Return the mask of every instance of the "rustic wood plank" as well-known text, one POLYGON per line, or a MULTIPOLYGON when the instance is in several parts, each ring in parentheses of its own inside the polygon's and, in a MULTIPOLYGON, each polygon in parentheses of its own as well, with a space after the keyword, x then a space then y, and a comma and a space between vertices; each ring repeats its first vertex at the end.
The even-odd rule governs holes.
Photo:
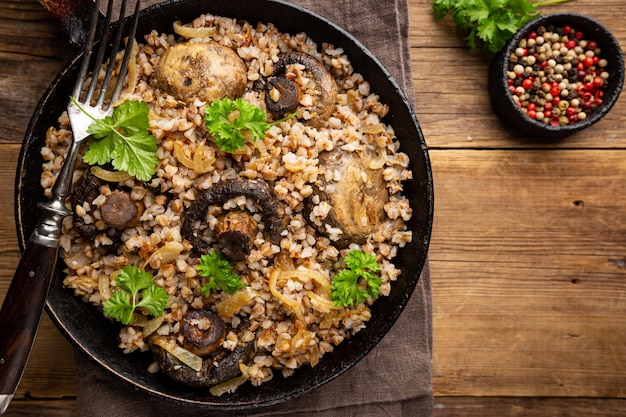
POLYGON ((430 253, 434 307, 434 382, 437 395, 557 396, 624 397, 626 306, 625 234, 626 198, 624 179, 626 175, 626 152, 597 150, 503 151, 436 150, 431 152, 436 187, 435 220, 430 253))
POLYGON ((435 417, 465 417, 470 416, 493 417, 534 417, 541 416, 564 417, 623 417, 626 412, 626 400, 577 398, 524 398, 490 397, 437 397, 435 404, 435 417))

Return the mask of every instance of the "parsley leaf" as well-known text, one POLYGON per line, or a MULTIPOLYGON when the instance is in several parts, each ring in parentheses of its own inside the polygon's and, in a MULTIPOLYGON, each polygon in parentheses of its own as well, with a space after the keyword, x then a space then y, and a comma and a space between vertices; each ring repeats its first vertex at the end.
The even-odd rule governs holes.
POLYGON ((114 292, 103 304, 104 314, 126 325, 131 323, 133 319, 133 313, 138 308, 145 308, 154 317, 162 316, 168 300, 168 295, 164 288, 155 285, 153 281, 153 276, 134 265, 126 265, 116 277, 115 280, 120 289, 114 292))
POLYGON ((83 161, 91 165, 103 165, 110 162, 116 170, 125 171, 140 180, 147 181, 155 174, 158 161, 156 154, 157 148, 156 140, 148 131, 149 120, 148 115, 150 111, 146 102, 135 100, 126 100, 114 109, 112 115, 99 119, 94 118, 71 96, 72 101, 79 107, 82 112, 88 115, 93 119, 93 123, 88 127, 87 132, 91 134, 95 140, 90 145, 83 157, 83 161))
POLYGON ((212 251, 209 255, 201 255, 200 262, 195 268, 201 276, 210 278, 199 290, 205 297, 209 297, 210 293, 218 288, 231 295, 241 289, 245 284, 241 281, 240 277, 232 272, 232 266, 228 260, 220 254, 212 251))
POLYGON ((378 264, 374 255, 365 253, 354 249, 347 254, 345 261, 347 268, 336 274, 333 278, 331 286, 331 299, 335 305, 345 307, 362 303, 369 296, 376 299, 379 296, 382 280, 376 273, 380 271, 380 265, 378 264), (367 284, 366 288, 363 284, 367 284))
POLYGON ((530 2, 529 0, 433 0, 433 14, 438 20, 443 18, 451 11, 453 19, 459 30, 467 34, 466 40, 471 49, 476 48, 480 42, 484 50, 490 53, 496 53, 501 50, 509 39, 525 24, 539 17, 540 13, 535 7, 567 2, 571 0, 550 0, 530 2))
POLYGON ((224 98, 213 102, 212 104, 205 107, 205 124, 208 131, 213 135, 215 143, 219 146, 221 150, 232 153, 240 149, 244 146, 246 140, 245 131, 249 131, 255 141, 263 138, 265 133, 270 127, 296 115, 295 113, 277 121, 270 123, 267 122, 265 112, 259 107, 240 98, 233 100, 228 98, 224 98))

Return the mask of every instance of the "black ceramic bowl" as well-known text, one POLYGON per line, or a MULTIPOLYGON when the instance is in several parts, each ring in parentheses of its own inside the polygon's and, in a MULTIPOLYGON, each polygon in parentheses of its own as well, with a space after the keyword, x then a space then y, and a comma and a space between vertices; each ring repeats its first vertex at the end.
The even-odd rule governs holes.
MULTIPOLYGON (((152 29, 171 33, 174 20, 188 21, 205 12, 257 22, 262 21, 275 23, 281 31, 292 33, 305 31, 319 43, 326 41, 343 48, 355 68, 370 81, 371 87, 390 108, 385 121, 393 126, 404 152, 409 156, 413 178, 404 185, 413 210, 413 217, 407 226, 413 231, 413 241, 399 252, 395 262, 403 271, 388 297, 381 297, 372 307, 372 317, 366 328, 328 354, 313 368, 304 366, 287 380, 278 375, 258 388, 246 384, 231 395, 212 397, 208 392, 193 390, 177 385, 161 374, 149 374, 146 369, 152 360, 149 354, 124 354, 117 346, 118 326, 103 317, 101 313, 62 287, 63 264, 59 262, 47 301, 47 310, 51 318, 75 347, 107 371, 138 389, 181 404, 195 404, 207 409, 241 409, 273 404, 292 399, 325 383, 341 374, 360 360, 379 342, 392 326, 410 298, 425 263, 433 219, 433 194, 432 175, 425 141, 410 104, 388 71, 350 34, 319 16, 301 8, 276 0, 237 0, 221 1, 195 0, 174 0, 145 9, 141 14, 138 38, 152 29)), ((40 214, 36 204, 45 199, 39 181, 43 162, 40 152, 48 126, 54 125, 65 106, 76 76, 79 55, 60 72, 39 103, 27 131, 19 159, 16 177, 16 218, 19 242, 22 248, 30 235, 40 214)))
POLYGON ((537 138, 557 138, 569 135, 591 126, 597 122, 608 113, 617 100, 622 89, 624 78, 624 58, 620 47, 614 36, 600 23, 589 17, 574 13, 555 13, 542 16, 527 24, 518 31, 507 43, 504 49, 493 58, 489 71, 488 88, 494 110, 508 125, 517 130, 537 138), (531 118, 518 107, 509 89, 508 78, 510 56, 515 53, 520 41, 528 36, 530 32, 536 31, 539 26, 559 28, 568 25, 577 31, 583 31, 584 39, 596 41, 601 51, 600 57, 608 60, 608 66, 604 69, 609 73, 608 81, 603 88, 602 103, 592 110, 584 120, 580 120, 564 125, 553 126, 531 118))

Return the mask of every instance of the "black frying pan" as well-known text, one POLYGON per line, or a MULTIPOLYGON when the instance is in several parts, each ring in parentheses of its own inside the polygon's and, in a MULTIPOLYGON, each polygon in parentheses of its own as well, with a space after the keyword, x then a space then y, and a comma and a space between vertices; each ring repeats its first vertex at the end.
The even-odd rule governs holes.
MULTIPOLYGON (((274 404, 292 399, 316 388, 343 373, 366 355, 385 335, 399 316, 412 294, 425 263, 433 219, 433 180, 426 146, 421 130, 409 103, 394 79, 372 54, 351 35, 327 20, 307 10, 279 0, 172 0, 142 10, 138 31, 138 39, 153 29, 171 34, 174 20, 186 22, 205 12, 256 22, 272 22, 283 32, 306 32, 319 44, 328 42, 344 49, 354 68, 370 82, 371 88, 390 109, 384 121, 392 125, 401 144, 401 150, 409 155, 413 179, 405 184, 405 193, 410 201, 414 216, 407 225, 413 232, 413 242, 399 251, 396 263, 403 273, 393 285, 390 296, 378 299, 372 308, 372 317, 366 328, 322 358, 315 368, 304 366, 287 380, 276 374, 272 380, 256 388, 246 383, 233 394, 213 398, 208 392, 193 390, 175 384, 162 374, 149 374, 147 369, 152 360, 151 354, 124 354, 117 346, 118 325, 112 323, 93 307, 63 288, 62 262, 58 266, 47 300, 46 308, 53 321, 76 348, 112 374, 138 388, 162 398, 186 404, 196 404, 208 409, 241 409, 274 404)), ((17 167, 15 212, 20 248, 24 247, 40 215, 36 204, 45 199, 39 183, 42 162, 40 151, 48 127, 55 124, 66 103, 77 74, 80 56, 71 60, 52 83, 38 104, 25 136, 17 167)))

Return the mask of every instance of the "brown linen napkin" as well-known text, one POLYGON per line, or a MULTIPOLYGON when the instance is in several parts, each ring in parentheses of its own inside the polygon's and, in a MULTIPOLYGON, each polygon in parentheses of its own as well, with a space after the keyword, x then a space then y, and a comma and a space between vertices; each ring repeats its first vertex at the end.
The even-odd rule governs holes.
MULTIPOLYGON (((285 403, 248 412, 204 412, 194 407, 184 408, 132 389, 124 382, 116 380, 78 353, 74 356, 77 367, 77 399, 78 415, 84 417, 132 416, 136 417, 147 416, 175 415, 179 417, 204 415, 216 416, 278 416, 301 417, 314 415, 318 417, 371 417, 386 416, 429 417, 433 415, 433 400, 431 378, 432 333, 430 272, 427 264, 412 297, 402 315, 384 338, 368 355, 344 374, 312 392, 285 403)), ((292 1, 329 19, 351 33, 376 55, 397 80, 409 99, 413 100, 413 93, 408 42, 408 12, 406 0, 384 1, 374 0, 294 0, 292 1)), ((145 5, 159 2, 143 0, 145 5)))

